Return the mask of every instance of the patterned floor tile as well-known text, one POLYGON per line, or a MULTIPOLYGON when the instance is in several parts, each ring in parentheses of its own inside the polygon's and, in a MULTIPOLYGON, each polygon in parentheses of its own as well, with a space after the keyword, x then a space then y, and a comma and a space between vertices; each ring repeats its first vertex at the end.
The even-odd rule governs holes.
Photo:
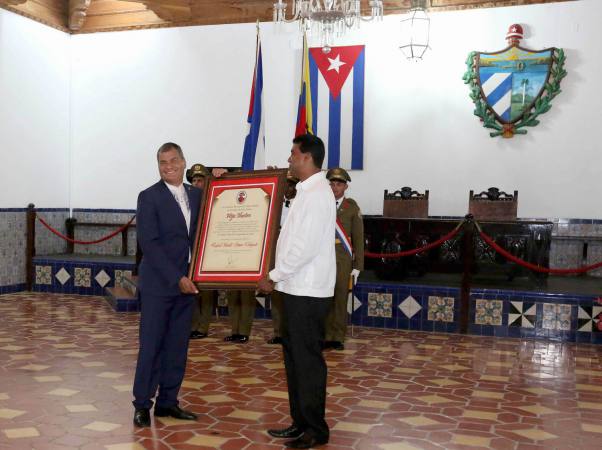
POLYGON ((543 441, 557 438, 558 436, 539 429, 523 429, 521 430, 513 430, 512 432, 519 435, 535 441, 543 441))
POLYGON ((18 439, 36 437, 40 436, 39 431, 34 427, 26 427, 22 428, 6 429, 2 430, 6 436, 10 439, 18 439))
POLYGON ((112 423, 99 421, 94 421, 82 427, 83 428, 89 430, 103 432, 107 432, 112 431, 122 426, 119 424, 112 423))
POLYGON ((1 410, 0 408, 0 418, 2 419, 6 419, 10 420, 20 416, 26 413, 26 411, 16 410, 6 408, 2 408, 1 410))
POLYGON ((399 420, 412 426, 420 427, 421 426, 427 426, 439 424, 440 422, 434 420, 423 416, 411 416, 413 417, 408 417, 400 418, 399 420))
MULTIPOLYGON (((254 321, 251 341, 244 346, 225 344, 222 339, 231 331, 226 317, 212 323, 209 338, 191 343, 185 380, 179 396, 182 406, 200 414, 198 423, 168 418, 152 418, 151 430, 132 430, 131 388, 137 353, 138 314, 115 314, 102 298, 23 293, 0 296, 0 311, 5 319, 0 335, 0 448, 15 449, 47 448, 117 450, 150 448, 167 449, 218 448, 222 450, 268 450, 280 448, 282 443, 269 437, 264 430, 289 425, 287 393, 281 347, 264 344, 272 332, 270 321, 254 321)), ((327 419, 331 427, 330 449, 343 450, 470 448, 514 449, 533 448, 598 448, 600 436, 602 347, 526 340, 354 327, 354 336, 346 341, 349 352, 326 352, 328 371, 327 419)), ((525 301, 519 311, 527 321, 531 307, 525 301)), ((395 309, 394 314, 406 316, 402 309, 395 309)), ((413 317, 425 315, 420 308, 413 317)))

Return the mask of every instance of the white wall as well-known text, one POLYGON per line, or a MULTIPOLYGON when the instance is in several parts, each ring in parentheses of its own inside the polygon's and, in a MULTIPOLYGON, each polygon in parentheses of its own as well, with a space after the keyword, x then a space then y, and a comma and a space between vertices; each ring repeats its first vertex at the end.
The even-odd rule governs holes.
POLYGON ((69 35, 7 11, 0 9, 0 150, 1 154, 0 175, 0 208, 24 207, 32 202, 41 207, 66 207, 69 201, 69 99, 70 65, 69 35))
MULTIPOLYGON (((583 0, 576 2, 463 11, 432 14, 432 50, 421 64, 405 61, 397 48, 399 17, 388 16, 382 25, 363 26, 360 32, 343 43, 366 43, 365 171, 352 173, 351 195, 358 200, 365 213, 380 213, 382 206, 382 191, 408 185, 418 190, 431 189, 431 215, 460 215, 466 212, 468 191, 497 186, 507 191, 519 190, 519 215, 523 217, 563 217, 602 218, 598 197, 602 163, 597 127, 602 121, 602 92, 598 86, 601 70, 599 44, 602 40, 602 1, 583 0), (510 23, 524 23, 528 34, 523 46, 536 49, 555 46, 566 48, 568 76, 562 84, 563 92, 554 100, 552 110, 542 117, 541 125, 511 140, 491 139, 472 112, 474 108, 462 79, 469 50, 496 51, 505 47, 504 35, 510 23)), ((255 44, 255 24, 248 24, 76 35, 70 38, 73 67, 71 125, 71 207, 134 208, 137 192, 158 178, 153 154, 161 143, 170 139, 182 145, 190 163, 199 161, 211 165, 238 165, 241 159, 255 44)), ((271 24, 262 24, 267 132, 268 162, 284 165, 290 146, 296 112, 300 49, 294 33, 274 34, 271 24)), ((34 55, 42 53, 47 40, 37 40, 34 55)), ((46 121, 54 121, 57 115, 46 110, 46 121)), ((7 107, 0 106, 4 119, 7 107)), ((7 90, 7 84, 2 82, 0 89, 7 90)), ((47 139, 45 132, 35 137, 47 139)))

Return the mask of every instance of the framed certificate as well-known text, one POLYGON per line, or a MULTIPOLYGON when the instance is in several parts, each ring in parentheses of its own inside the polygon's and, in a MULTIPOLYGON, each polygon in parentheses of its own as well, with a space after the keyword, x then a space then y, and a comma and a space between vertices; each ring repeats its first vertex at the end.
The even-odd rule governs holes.
POLYGON ((286 179, 286 169, 228 173, 218 178, 210 177, 206 181, 197 229, 189 276, 199 289, 225 288, 254 289, 258 280, 265 276, 273 266, 276 240, 277 240, 286 179))

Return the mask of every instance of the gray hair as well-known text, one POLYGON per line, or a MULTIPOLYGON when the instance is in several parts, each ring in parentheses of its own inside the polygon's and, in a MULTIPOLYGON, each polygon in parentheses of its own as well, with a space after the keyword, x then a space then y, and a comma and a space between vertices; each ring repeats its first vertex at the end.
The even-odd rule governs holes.
POLYGON ((161 154, 167 152, 171 150, 176 150, 180 158, 184 160, 185 162, 185 158, 182 150, 180 146, 179 145, 172 142, 168 142, 166 143, 165 143, 158 149, 157 154, 157 160, 159 160, 160 153, 161 154))

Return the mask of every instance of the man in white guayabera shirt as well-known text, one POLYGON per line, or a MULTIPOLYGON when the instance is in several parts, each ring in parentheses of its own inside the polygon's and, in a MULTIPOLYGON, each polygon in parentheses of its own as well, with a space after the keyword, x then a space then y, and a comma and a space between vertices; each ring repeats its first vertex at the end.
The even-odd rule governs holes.
POLYGON ((335 249, 334 245, 336 214, 335 198, 321 169, 325 154, 324 145, 320 138, 308 134, 295 137, 288 162, 291 173, 299 179, 295 201, 281 230, 276 249, 275 267, 266 278, 259 281, 257 289, 268 294, 276 289, 284 294, 282 337, 292 425, 284 429, 267 430, 272 437, 291 439, 284 444, 290 448, 309 448, 327 443, 329 438, 329 429, 325 419, 325 409, 327 369, 322 353, 322 345, 324 338, 325 319, 332 305, 336 274, 335 249))

